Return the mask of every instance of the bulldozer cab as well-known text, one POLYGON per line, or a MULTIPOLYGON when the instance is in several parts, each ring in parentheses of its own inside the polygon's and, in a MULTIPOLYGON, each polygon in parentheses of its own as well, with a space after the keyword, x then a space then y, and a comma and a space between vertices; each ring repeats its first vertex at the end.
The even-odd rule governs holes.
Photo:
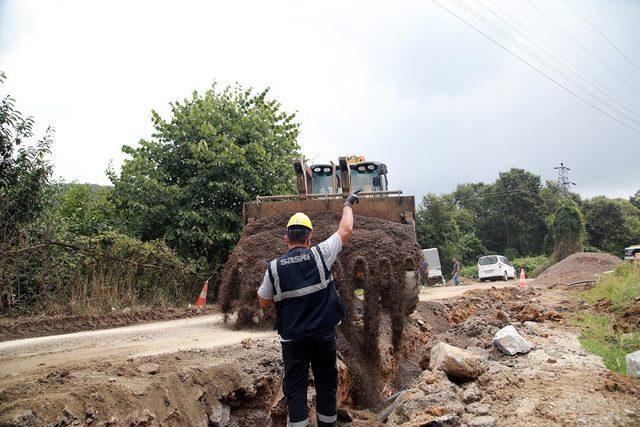
POLYGON ((303 159, 295 159, 293 163, 296 180, 297 194, 257 196, 255 201, 247 202, 243 205, 243 220, 245 225, 258 219, 284 213, 304 212, 308 214, 331 211, 341 213, 345 198, 352 191, 361 189, 360 202, 354 209, 355 214, 383 219, 389 221, 415 225, 415 204, 413 196, 403 196, 401 190, 388 190, 387 165, 376 161, 367 161, 361 157, 340 157, 338 163, 307 165, 303 159))
MULTIPOLYGON (((349 169, 350 185, 352 189, 362 189, 363 192, 369 192, 388 191, 387 168, 385 164, 374 161, 360 161, 362 162, 347 163, 347 168, 349 169)), ((316 164, 310 166, 311 174, 311 190, 310 194, 333 194, 342 192, 341 175, 341 165, 329 164, 316 164)))

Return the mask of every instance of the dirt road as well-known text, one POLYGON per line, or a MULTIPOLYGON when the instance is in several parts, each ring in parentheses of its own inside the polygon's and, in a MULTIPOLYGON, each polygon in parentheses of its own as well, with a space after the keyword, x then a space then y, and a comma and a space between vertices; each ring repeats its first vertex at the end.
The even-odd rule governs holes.
MULTIPOLYGON (((465 292, 476 289, 491 289, 492 287, 499 288, 511 287, 518 286, 519 280, 511 280, 504 282, 496 282, 482 283, 468 279, 464 279, 468 284, 457 286, 427 287, 422 289, 419 296, 420 301, 426 301, 451 298, 461 295, 465 292)), ((525 279, 529 285, 533 283, 533 279, 525 279)))
POLYGON ((223 324, 223 314, 209 315, 102 330, 17 340, 0 343, 0 382, 5 385, 19 380, 32 371, 59 366, 71 361, 80 362, 99 359, 116 361, 175 352, 182 350, 207 349, 235 344, 247 338, 257 338, 276 334, 270 331, 252 330, 233 330, 223 324))

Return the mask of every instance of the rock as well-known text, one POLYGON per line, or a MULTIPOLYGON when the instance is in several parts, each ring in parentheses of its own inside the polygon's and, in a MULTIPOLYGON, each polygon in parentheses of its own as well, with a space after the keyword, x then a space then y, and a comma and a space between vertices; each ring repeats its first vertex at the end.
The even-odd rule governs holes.
POLYGON ((490 413, 490 409, 488 405, 480 403, 473 403, 469 405, 464 409, 468 412, 468 413, 476 415, 489 415, 490 413))
POLYGON ((125 424, 133 426, 150 426, 154 424, 153 421, 156 419, 155 414, 146 409, 144 410, 139 410, 129 415, 125 420, 125 424))
POLYGON ((493 341, 494 345, 502 352, 509 355, 514 355, 520 353, 528 353, 533 347, 533 345, 526 341, 517 331, 514 326, 508 325, 496 332, 493 341))
POLYGON ((416 320, 421 329, 428 331, 432 331, 432 327, 427 323, 421 319, 418 319, 416 320))
POLYGON ((462 401, 467 404, 479 401, 482 397, 482 394, 477 384, 473 383, 463 391, 462 396, 462 401))
POLYGON ((406 423, 410 425, 428 425, 432 426, 443 425, 460 425, 459 416, 464 413, 464 406, 459 399, 460 388, 449 380, 444 372, 425 370, 409 389, 399 396, 393 404, 393 410, 388 414, 387 425, 402 425, 406 423))
POLYGON ((144 363, 139 366, 138 369, 141 373, 154 375, 159 372, 160 368, 160 365, 156 363, 144 363))
POLYGON ((509 321, 510 319, 508 314, 503 310, 497 310, 496 315, 496 319, 503 321, 509 321))
POLYGON ((640 350, 629 354, 625 356, 627 376, 628 375, 632 377, 640 378, 640 350))
POLYGON ((549 357, 547 360, 548 363, 556 363, 557 361, 556 359, 549 357))
POLYGON ((471 419, 467 421, 467 426, 470 427, 493 427, 496 425, 496 421, 495 417, 489 416, 479 416, 471 419))
POLYGON ((224 405, 218 401, 214 403, 207 408, 207 412, 209 421, 209 425, 215 427, 225 427, 229 425, 230 419, 230 406, 224 405))
POLYGON ((422 427, 456 427, 460 425, 459 415, 454 414, 448 414, 443 416, 432 419, 426 422, 423 422, 419 424, 422 427))
POLYGON ((478 377, 488 369, 487 362, 487 358, 457 347, 452 346, 443 342, 440 342, 431 349, 429 365, 431 370, 437 370, 445 372, 448 377, 460 380, 470 380, 478 377))
POLYGON ((37 418, 34 413, 30 410, 26 410, 20 412, 15 415, 11 422, 11 425, 22 427, 29 427, 38 425, 37 418))

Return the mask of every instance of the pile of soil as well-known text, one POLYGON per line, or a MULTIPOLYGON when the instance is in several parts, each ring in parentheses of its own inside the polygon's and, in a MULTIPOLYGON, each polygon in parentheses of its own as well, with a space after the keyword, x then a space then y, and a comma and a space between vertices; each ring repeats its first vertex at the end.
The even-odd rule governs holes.
MULTIPOLYGON (((361 405, 375 405, 386 380, 384 373, 391 371, 382 365, 388 365, 385 354, 400 351, 405 322, 405 271, 417 271, 421 255, 412 225, 391 222, 375 218, 355 215, 353 235, 338 257, 332 268, 332 272, 340 298, 346 307, 345 317, 339 329, 338 349, 342 354, 358 392, 355 401, 361 405), (364 302, 354 295, 354 289, 364 289, 364 302), (387 311, 388 316, 380 316, 387 311)), ((261 218, 247 225, 239 242, 226 264, 219 290, 219 301, 224 312, 237 314, 236 323, 237 327, 274 323, 275 310, 261 310, 255 294, 262 281, 268 262, 286 252, 284 239, 285 225, 290 215, 286 213, 266 218, 261 218)), ((336 232, 341 217, 341 213, 327 212, 309 213, 314 226, 312 245, 326 239, 336 232)), ((394 355, 389 360, 397 360, 394 355)))
POLYGON ((161 320, 168 320, 194 316, 202 313, 212 314, 220 310, 216 307, 209 306, 203 309, 193 307, 175 308, 152 308, 148 307, 130 308, 105 314, 39 316, 5 317, 0 319, 0 342, 24 338, 62 334, 82 331, 112 328, 161 320))
POLYGON ((597 275, 607 271, 614 270, 617 265, 623 261, 619 258, 607 253, 587 253, 584 252, 571 255, 562 261, 550 267, 536 278, 536 285, 548 286, 559 285, 566 285, 581 281, 595 281, 597 275))
MULTIPOLYGON (((346 315, 343 323, 348 330, 354 319, 356 298, 353 291, 358 288, 365 288, 363 321, 366 338, 375 343, 379 320, 380 302, 392 312, 394 335, 394 346, 398 349, 404 322, 404 287, 406 270, 417 270, 421 255, 420 248, 416 240, 414 226, 391 222, 379 219, 356 215, 353 234, 348 245, 344 247, 333 266, 332 271, 341 300, 346 306, 346 315)), ((241 239, 226 264, 219 290, 219 301, 225 313, 237 312, 237 325, 241 327, 255 323, 264 324, 274 323, 274 310, 261 311, 255 293, 261 284, 268 262, 287 251, 283 237, 289 213, 259 219, 245 227, 241 239)), ((341 215, 333 212, 318 212, 311 216, 314 226, 313 243, 318 243, 336 232, 341 215)))
POLYGON ((640 301, 636 301, 625 308, 623 312, 615 315, 615 321, 613 327, 615 331, 619 331, 627 333, 636 330, 640 329, 640 301))

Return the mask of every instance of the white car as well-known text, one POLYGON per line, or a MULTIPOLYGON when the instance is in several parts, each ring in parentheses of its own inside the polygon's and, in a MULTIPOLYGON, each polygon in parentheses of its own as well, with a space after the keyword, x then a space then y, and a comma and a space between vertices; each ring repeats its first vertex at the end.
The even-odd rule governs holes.
POLYGON ((513 266, 508 259, 500 255, 491 255, 479 258, 478 263, 478 276, 481 282, 482 281, 493 279, 501 279, 505 281, 511 278, 515 280, 516 274, 513 266))

